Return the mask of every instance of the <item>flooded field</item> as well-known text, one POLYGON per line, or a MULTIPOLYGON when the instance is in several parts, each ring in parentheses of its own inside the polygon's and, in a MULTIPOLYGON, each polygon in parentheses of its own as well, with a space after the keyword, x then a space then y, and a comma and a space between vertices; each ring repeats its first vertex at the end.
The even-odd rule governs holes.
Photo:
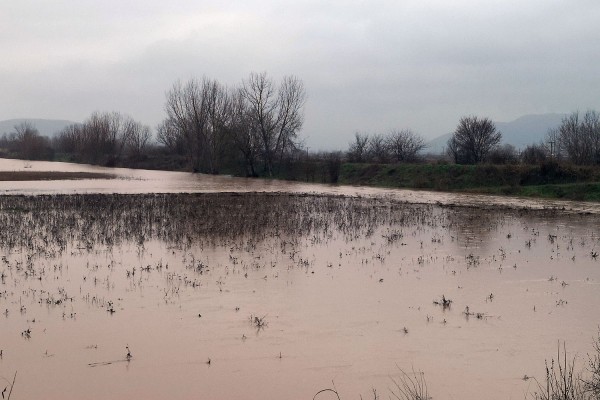
MULTIPOLYGON (((81 399, 127 398, 182 399, 311 398, 322 389, 335 388, 343 399, 393 396, 400 371, 422 371, 433 399, 521 399, 537 387, 534 378, 544 380, 544 360, 556 355, 558 341, 566 342, 567 352, 584 364, 600 322, 600 216, 594 213, 520 209, 503 206, 485 208, 413 203, 390 196, 343 196, 333 193, 269 193, 83 194, 22 196, 0 196, 0 322, 0 391, 18 372, 12 398, 81 399)), ((330 391, 317 398, 337 398, 330 391)))
POLYGON ((184 172, 158 171, 102 167, 69 163, 14 160, 0 158, 0 171, 20 172, 32 174, 38 172, 83 173, 96 175, 96 179, 25 181, 0 181, 0 195, 29 194, 33 195, 42 194, 124 193, 131 194, 166 193, 212 193, 233 192, 240 193, 257 192, 338 195, 357 197, 368 197, 387 198, 394 201, 414 203, 482 207, 490 207, 540 209, 557 209, 600 214, 600 203, 537 199, 458 193, 436 192, 429 191, 320 184, 263 179, 249 179, 218 175, 195 174, 184 172), (111 178, 97 179, 98 175, 110 175, 111 178))

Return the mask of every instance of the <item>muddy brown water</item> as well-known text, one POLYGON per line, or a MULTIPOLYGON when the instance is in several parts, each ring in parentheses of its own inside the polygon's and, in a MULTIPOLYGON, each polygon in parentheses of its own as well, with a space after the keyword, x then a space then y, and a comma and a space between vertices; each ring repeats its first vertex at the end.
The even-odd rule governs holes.
MULTIPOLYGON (((593 204, 550 202, 431 193, 297 184, 159 172, 110 169, 121 177, 115 180, 35 182, 1 182, 2 194, 37 194, 32 196, 1 196, 0 269, 0 390, 18 372, 12 398, 47 399, 162 398, 185 399, 312 398, 319 390, 335 386, 342 399, 390 395, 400 371, 423 371, 433 399, 522 399, 537 387, 533 378, 544 378, 544 360, 556 355, 557 344, 566 342, 567 352, 583 365, 600 325, 600 256, 600 215, 593 204), (438 306, 443 297, 452 300, 450 307, 438 306)), ((0 170, 56 168, 67 171, 106 171, 95 167, 0 160, 0 170)))

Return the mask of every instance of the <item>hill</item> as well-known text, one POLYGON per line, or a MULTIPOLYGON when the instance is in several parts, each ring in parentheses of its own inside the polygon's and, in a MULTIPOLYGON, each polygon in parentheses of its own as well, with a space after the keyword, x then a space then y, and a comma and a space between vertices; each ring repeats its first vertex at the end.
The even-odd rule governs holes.
POLYGON ((76 123, 76 122, 66 120, 46 119, 37 119, 29 118, 27 119, 12 119, 0 121, 0 135, 9 134, 14 131, 15 126, 25 122, 28 122, 37 128, 41 136, 54 137, 59 132, 67 126, 76 123))
MULTIPOLYGON (((548 130, 559 126, 565 114, 550 113, 552 114, 525 115, 511 122, 495 122, 497 128, 502 134, 502 144, 510 144, 514 146, 518 149, 522 149, 528 145, 541 142, 547 134, 548 130)), ((448 133, 431 140, 428 144, 427 152, 433 154, 439 154, 445 151, 446 145, 452 134, 448 133)))

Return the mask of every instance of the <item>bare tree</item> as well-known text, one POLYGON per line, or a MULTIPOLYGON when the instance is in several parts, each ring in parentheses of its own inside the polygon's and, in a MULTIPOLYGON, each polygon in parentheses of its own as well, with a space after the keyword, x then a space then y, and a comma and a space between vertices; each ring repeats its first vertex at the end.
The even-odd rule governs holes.
POLYGON ((165 107, 169 126, 176 130, 178 136, 184 139, 188 161, 194 170, 200 170, 200 160, 202 155, 204 139, 204 128, 206 124, 207 116, 205 104, 203 104, 204 98, 202 95, 201 84, 194 79, 184 85, 180 82, 176 82, 167 94, 167 101, 165 107))
POLYGON ((278 131, 277 136, 276 148, 279 152, 279 160, 282 160, 285 155, 294 151, 297 147, 297 132, 301 129, 303 122, 303 116, 302 112, 306 99, 306 95, 303 82, 295 76, 285 76, 282 81, 279 88, 278 95, 279 111, 278 109, 277 127, 278 131))
POLYGON ((228 135, 230 132, 229 128, 231 124, 230 98, 227 89, 216 81, 211 81, 206 94, 208 96, 207 103, 207 108, 208 116, 205 139, 205 156, 207 160, 209 173, 219 173, 221 166, 221 161, 224 159, 229 139, 228 135))
POLYGON ((375 134, 369 137, 368 148, 368 156, 370 161, 378 163, 384 163, 388 162, 389 158, 389 150, 387 144, 386 137, 380 134, 375 134))
POLYGON ((448 142, 448 153, 453 157, 455 162, 463 164, 476 164, 485 161, 490 151, 499 144, 501 137, 501 133, 497 131, 495 125, 489 118, 479 118, 475 116, 469 116, 467 117, 462 117, 454 133, 448 142))
POLYGON ((15 149, 18 153, 19 157, 32 160, 39 159, 46 159, 50 157, 49 153, 50 149, 49 142, 47 138, 40 136, 39 132, 31 122, 22 122, 14 127, 13 140, 15 144, 15 149))
POLYGON ((565 152, 569 160, 575 164, 582 165, 587 165, 600 164, 600 114, 593 110, 589 110, 580 118, 579 112, 575 112, 563 119, 560 126, 557 131, 560 149, 565 152))
POLYGON ((350 143, 347 155, 350 162, 361 163, 366 161, 367 155, 367 147, 369 140, 369 138, 367 134, 356 132, 355 135, 354 140, 350 143))
POLYGON ((458 164, 461 160, 462 156, 462 151, 459 146, 458 142, 455 137, 455 135, 452 135, 448 141, 446 151, 449 156, 452 157, 453 161, 458 164))
POLYGON ((252 73, 247 81, 244 82, 242 88, 242 94, 248 106, 247 108, 248 118, 247 122, 253 125, 260 138, 263 156, 265 161, 265 168, 269 174, 272 174, 272 168, 273 164, 275 139, 275 116, 277 105, 274 85, 272 81, 266 77, 266 73, 260 74, 252 73))
POLYGON ((265 73, 252 73, 242 85, 241 93, 247 105, 248 124, 249 122, 260 136, 262 154, 265 170, 268 175, 272 175, 275 163, 282 160, 283 156, 295 147, 298 132, 303 122, 302 110, 305 102, 306 96, 302 81, 294 77, 285 77, 277 89, 274 83, 265 73))
POLYGON ((558 128, 552 128, 554 129, 549 129, 542 143, 543 148, 545 149, 549 157, 558 161, 562 159, 564 155, 564 150, 561 145, 560 134, 558 128))
POLYGON ((230 136, 235 147, 240 152, 246 176, 257 177, 257 165, 262 146, 261 145, 261 136, 257 125, 252 123, 252 119, 248 110, 249 105, 245 100, 241 89, 233 90, 230 96, 231 100, 231 124, 230 128, 231 132, 230 136))
POLYGON ((24 141, 32 137, 39 135, 39 132, 31 122, 26 121, 14 126, 15 139, 18 141, 24 141))
POLYGON ((414 162, 418 160, 418 153, 423 150, 426 146, 424 139, 410 130, 407 129, 403 130, 392 130, 387 136, 386 141, 387 147, 392 159, 396 162, 414 162))
POLYGON ((186 143, 185 138, 177 128, 173 121, 168 118, 158 125, 157 130, 157 141, 162 144, 169 149, 172 153, 180 155, 184 155, 186 152, 186 143))
POLYGON ((134 121, 128 127, 129 131, 128 138, 127 147, 129 155, 135 158, 139 158, 144 154, 146 147, 152 136, 150 128, 138 122, 134 121))
POLYGON ((589 151, 582 131, 579 119, 579 113, 575 112, 563 119, 559 128, 558 129, 558 138, 559 136, 561 150, 565 151, 570 161, 576 164, 584 164, 588 163, 590 158, 588 153, 589 151))
POLYGON ((591 150, 591 163, 596 165, 600 164, 600 114, 593 110, 588 110, 584 116, 582 124, 582 128, 584 136, 588 142, 591 150))
POLYGON ((164 122, 160 132, 161 139, 172 145, 182 142, 184 143, 189 162, 194 170, 212 173, 219 173, 220 164, 227 141, 228 127, 230 116, 229 108, 230 104, 227 89, 216 81, 203 78, 202 81, 190 80, 185 85, 177 82, 167 94, 167 102, 165 107, 167 114, 167 121, 164 122))
POLYGON ((81 132, 82 128, 81 124, 71 124, 66 127, 61 131, 59 132, 54 141, 56 147, 61 151, 65 153, 73 154, 79 152, 81 148, 81 144, 82 136, 81 132))

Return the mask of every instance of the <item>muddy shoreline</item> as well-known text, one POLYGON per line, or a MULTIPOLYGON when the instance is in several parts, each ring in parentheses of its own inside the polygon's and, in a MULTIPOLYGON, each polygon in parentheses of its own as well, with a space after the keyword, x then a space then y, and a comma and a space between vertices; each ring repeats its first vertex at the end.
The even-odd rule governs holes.
POLYGON ((0 181, 27 181, 68 180, 97 179, 115 179, 116 175, 107 173, 87 172, 74 172, 52 171, 0 171, 0 181))

